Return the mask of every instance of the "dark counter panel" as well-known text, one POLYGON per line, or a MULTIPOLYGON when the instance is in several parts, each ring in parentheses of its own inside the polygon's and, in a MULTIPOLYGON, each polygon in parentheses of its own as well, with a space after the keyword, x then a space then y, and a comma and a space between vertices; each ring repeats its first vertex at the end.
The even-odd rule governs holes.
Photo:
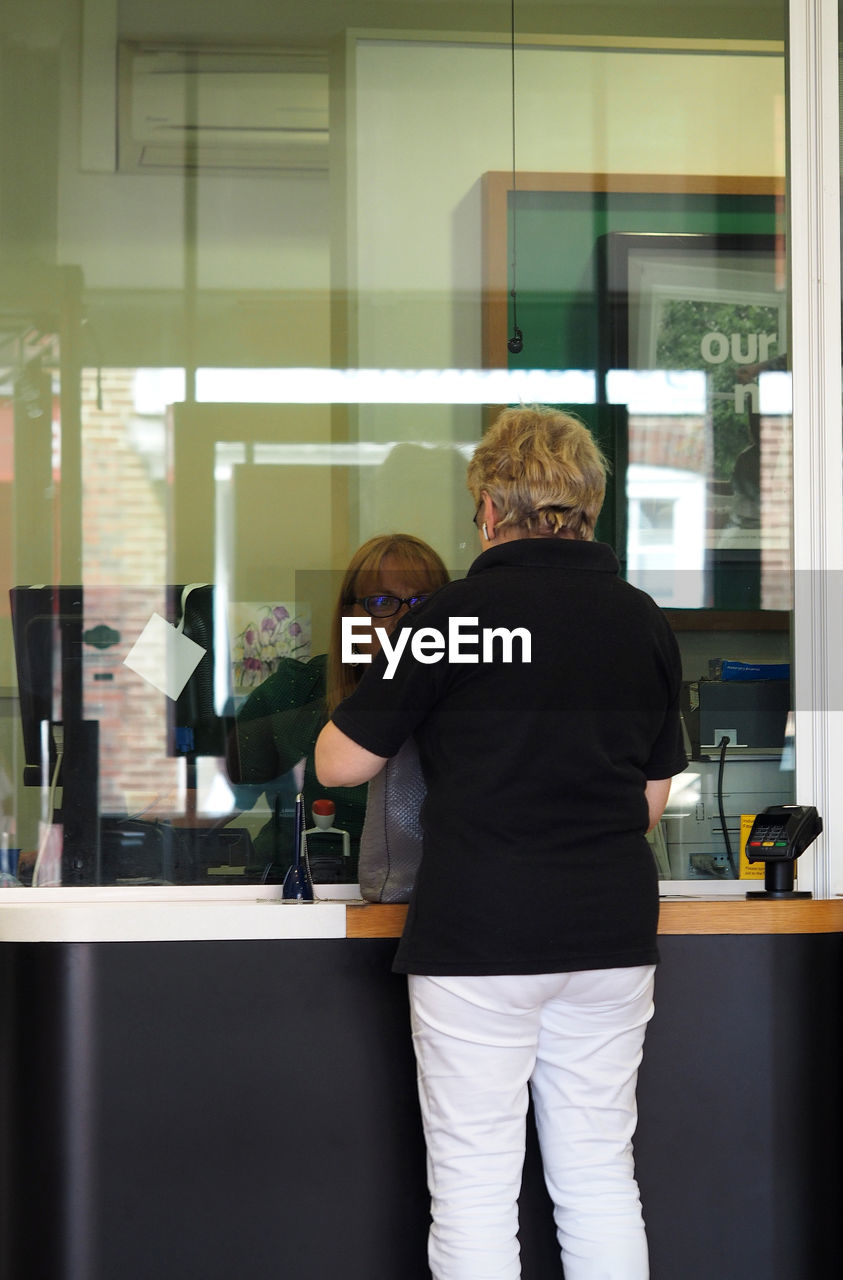
MULTIPOLYGON (((5 1193, 0 1280, 312 1280, 426 1280, 427 1196, 404 981, 389 972, 395 940, 131 943, 5 943, 0 946, 0 1030, 4 1052, 1 1182, 5 1193)), ((657 999, 641 1076, 638 1165, 651 1244, 653 1280, 814 1280, 837 1269, 836 1217, 841 1195, 841 1072, 843 935, 663 937, 657 999)), ((531 1135, 521 1202, 525 1280, 560 1280, 552 1227, 535 1141, 531 1135)))
POLYGON ((656 981, 656 1012, 648 1034, 639 1082, 639 1126, 635 1141, 638 1172, 650 1241, 652 1280, 817 1280, 837 1273, 840 1267, 839 1206, 843 1192, 843 937, 839 935, 660 937, 661 962, 656 981))
POLYGON ((287 942, 277 943, 44 944, 0 947, 0 961, 31 994, 12 1025, 3 1027, 3 1044, 16 1043, 16 1127, 10 1136, 19 1173, 13 1192, 11 1268, 2 1280, 265 1280, 377 1276, 423 1280, 426 1230, 424 1164, 403 980, 389 973, 395 943, 287 942))

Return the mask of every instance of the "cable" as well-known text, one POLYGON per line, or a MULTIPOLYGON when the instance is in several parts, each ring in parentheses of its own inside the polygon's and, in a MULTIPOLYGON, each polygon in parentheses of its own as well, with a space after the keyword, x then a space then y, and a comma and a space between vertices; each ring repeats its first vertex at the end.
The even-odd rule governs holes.
POLYGON ((517 175, 516 164, 516 102, 515 69, 515 0, 511 0, 511 126, 512 148, 512 189, 513 193, 512 216, 512 287, 510 293, 513 303, 513 333, 507 344, 509 352, 513 354, 520 354, 523 349, 523 335, 517 323, 517 175))
POLYGON ((729 744, 730 739, 724 735, 719 742, 720 754, 717 789, 718 806, 722 832, 724 839, 727 857, 734 880, 739 878, 739 872, 735 862, 726 824, 723 801, 723 778, 724 774, 726 750, 729 744))

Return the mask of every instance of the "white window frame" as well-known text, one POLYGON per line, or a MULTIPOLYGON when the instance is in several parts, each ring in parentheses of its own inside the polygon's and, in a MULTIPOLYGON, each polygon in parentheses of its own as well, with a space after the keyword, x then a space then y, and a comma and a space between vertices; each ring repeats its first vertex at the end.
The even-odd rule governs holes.
POLYGON ((791 0, 789 13, 788 78, 789 95, 788 248, 791 280, 793 405, 794 684, 796 715, 796 802, 816 805, 824 821, 824 834, 800 861, 799 885, 819 898, 843 894, 843 543, 843 434, 841 427, 840 133, 837 0, 791 0))

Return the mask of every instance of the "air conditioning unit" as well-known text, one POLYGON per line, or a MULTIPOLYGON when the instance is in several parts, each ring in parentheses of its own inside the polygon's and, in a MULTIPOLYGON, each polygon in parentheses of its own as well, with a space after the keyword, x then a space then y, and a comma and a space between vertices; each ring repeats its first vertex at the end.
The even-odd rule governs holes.
POLYGON ((118 171, 147 174, 188 170, 267 172, 328 169, 328 57, 321 52, 190 48, 123 42, 118 53, 118 171))

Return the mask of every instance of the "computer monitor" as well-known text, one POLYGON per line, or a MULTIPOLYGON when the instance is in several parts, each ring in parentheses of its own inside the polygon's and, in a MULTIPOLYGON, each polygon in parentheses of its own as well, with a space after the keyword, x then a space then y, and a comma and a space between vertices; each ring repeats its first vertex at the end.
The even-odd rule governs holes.
POLYGON ((222 757, 226 754, 227 739, 233 724, 233 708, 231 684, 231 662, 227 625, 221 593, 213 584, 194 584, 187 586, 172 586, 167 588, 170 620, 177 624, 184 635, 202 647, 205 652, 177 699, 172 703, 172 749, 175 754, 222 757))
POLYGON ((197 756, 223 756, 234 713, 224 678, 231 670, 226 629, 218 615, 221 605, 212 584, 150 588, 85 587, 60 585, 15 586, 9 593, 19 690, 25 785, 61 788, 61 812, 49 816, 64 825, 62 883, 82 885, 111 882, 101 858, 101 819, 143 818, 151 798, 165 808, 180 779, 190 790, 194 785, 197 756), (169 698, 124 665, 123 659, 155 610, 206 651, 176 699, 169 698), (187 759, 187 778, 175 759, 176 755, 187 759))
POLYGON ((83 884, 100 882, 98 798, 99 723, 85 720, 82 693, 82 654, 84 618, 81 588, 69 586, 14 587, 10 591, 11 614, 18 679, 24 758, 23 784, 62 789, 62 820, 63 830, 62 884, 83 884))

